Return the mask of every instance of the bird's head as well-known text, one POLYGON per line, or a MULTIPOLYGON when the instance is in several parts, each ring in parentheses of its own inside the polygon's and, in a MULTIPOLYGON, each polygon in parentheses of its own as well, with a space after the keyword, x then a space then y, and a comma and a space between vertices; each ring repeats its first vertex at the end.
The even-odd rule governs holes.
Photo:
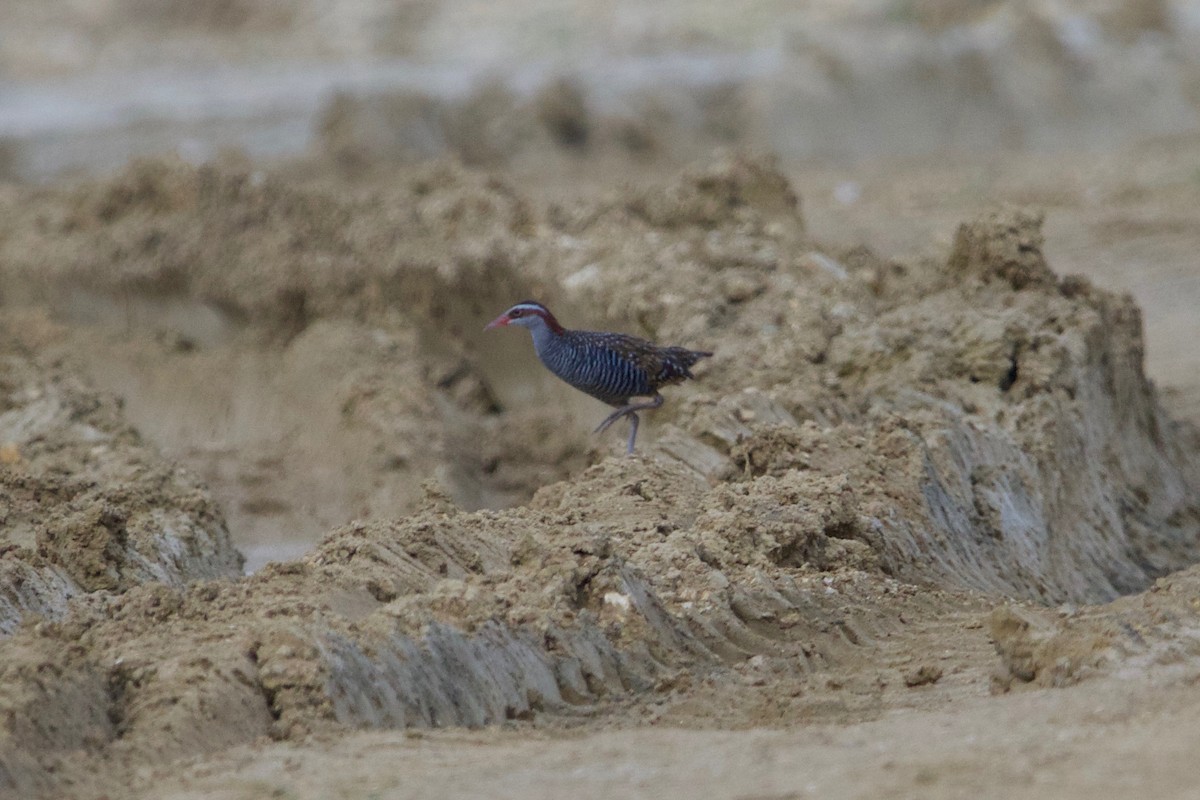
POLYGON ((544 325, 556 333, 560 333, 564 330, 548 309, 539 303, 532 301, 524 301, 511 307, 487 325, 485 330, 514 325, 534 329, 544 325))

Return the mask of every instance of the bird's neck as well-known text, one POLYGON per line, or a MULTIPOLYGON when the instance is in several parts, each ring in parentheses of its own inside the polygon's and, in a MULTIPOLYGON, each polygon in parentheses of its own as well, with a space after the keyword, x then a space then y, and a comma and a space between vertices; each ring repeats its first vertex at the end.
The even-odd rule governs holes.
POLYGON ((535 348, 540 357, 558 344, 561 336, 564 331, 556 322, 551 325, 546 319, 540 319, 539 323, 529 327, 535 348))
POLYGON ((543 308, 537 316, 550 331, 555 334, 564 334, 565 330, 550 311, 543 308))

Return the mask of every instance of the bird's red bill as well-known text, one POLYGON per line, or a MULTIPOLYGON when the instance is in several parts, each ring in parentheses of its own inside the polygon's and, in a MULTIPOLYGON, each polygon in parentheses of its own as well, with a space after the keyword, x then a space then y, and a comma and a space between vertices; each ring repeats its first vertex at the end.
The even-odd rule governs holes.
POLYGON ((506 314, 503 314, 485 326, 484 330, 490 330, 495 328, 507 326, 510 321, 506 314))

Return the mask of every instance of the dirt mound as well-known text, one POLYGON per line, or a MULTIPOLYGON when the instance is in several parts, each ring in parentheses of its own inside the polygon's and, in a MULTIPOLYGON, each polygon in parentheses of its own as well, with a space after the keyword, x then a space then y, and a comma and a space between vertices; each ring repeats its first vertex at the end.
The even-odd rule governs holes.
MULTIPOLYGON (((153 583, 118 595, 99 593, 76 603, 71 618, 24 631, 3 644, 6 704, 13 712, 5 729, 4 764, 9 789, 29 792, 44 784, 46 767, 69 780, 81 779, 93 757, 174 758, 214 751, 266 733, 291 738, 334 725, 408 727, 491 724, 669 689, 687 672, 721 669, 758 653, 800 675, 827 668, 883 630, 877 604, 885 599, 903 606, 912 592, 896 582, 855 572, 863 548, 837 544, 846 513, 836 495, 829 506, 806 507, 795 497, 778 523, 746 542, 744 528, 728 525, 726 506, 742 493, 714 493, 692 470, 647 459, 608 459, 570 483, 551 486, 526 508, 503 512, 460 513, 435 491, 424 510, 400 522, 358 524, 336 531, 303 562, 274 566, 238 582, 202 583, 181 589, 153 583), (45 664, 53 664, 60 682, 78 687, 77 695, 51 696, 30 683, 45 664)), ((781 500, 766 492, 756 502, 768 517, 781 500)))
POLYGON ((359 182, 372 183, 399 165, 414 164, 430 158, 451 157, 478 168, 531 170, 553 180, 554 165, 562 172, 589 172, 610 164, 623 171, 639 165, 658 171, 665 165, 686 163, 723 146, 753 147, 766 145, 761 108, 752 86, 742 80, 691 85, 691 81, 637 91, 592 85, 591 76, 546 76, 530 91, 519 91, 516 85, 529 83, 529 78, 508 83, 499 78, 483 79, 460 97, 412 89, 337 94, 324 108, 317 123, 318 139, 312 151, 301 160, 305 172, 324 171, 359 182))
POLYGON ((995 690, 1002 691, 1028 686, 1066 686, 1095 675, 1185 665, 1200 655, 1200 627, 1197 623, 1195 603, 1199 573, 1194 566, 1161 579, 1143 594, 1120 599, 1101 607, 1062 607, 1056 610, 1006 605, 995 609, 988 624, 1001 664, 993 678, 995 690))
MULTIPOLYGON (((211 752, 266 734, 285 739, 349 727, 471 725, 565 717, 670 694, 701 697, 736 682, 795 697, 856 686, 858 714, 878 713, 888 681, 910 692, 944 680, 940 664, 906 655, 901 674, 871 677, 873 658, 904 632, 906 611, 951 615, 969 589, 1040 602, 1097 602, 1142 589, 1200 557, 1200 456, 1187 432, 1165 417, 1143 372, 1140 318, 1132 302, 1049 271, 1036 213, 1004 208, 963 227, 947 260, 895 266, 865 252, 825 253, 806 235, 798 197, 771 161, 732 154, 662 186, 542 210, 505 183, 446 163, 399 174, 391 188, 342 193, 233 169, 144 162, 111 181, 12 199, 0 220, 0 279, 8 302, 45 307, 43 324, 11 327, 26 346, 129 388, 128 413, 165 438, 231 454, 212 461, 216 496, 240 501, 231 518, 279 534, 302 524, 333 530, 312 553, 242 579, 184 583, 224 575, 220 553, 168 576, 122 567, 121 548, 154 533, 137 514, 152 506, 128 475, 154 482, 168 509, 205 509, 203 492, 185 506, 172 471, 106 460, 72 408, 47 418, 52 441, 87 440, 92 449, 41 450, 15 435, 13 453, 96 488, 46 499, 39 484, 16 502, 65 509, 35 534, 51 575, 73 588, 51 595, 56 621, 25 627, 0 644, 6 671, 0 777, 13 792, 65 787, 105 761, 133 764, 211 752), (519 336, 482 338, 481 324, 512 300, 538 296, 574 327, 614 327, 716 351, 656 414, 638 458, 605 457, 620 441, 585 439, 596 408, 556 387, 519 336), (34 676, 51 667, 74 693, 51 698, 34 676), (182 409, 220 409, 210 427, 184 428, 182 409)), ((1035 680, 1063 648, 1012 612, 994 627, 1011 674, 1035 680)), ((143 454, 115 407, 99 402, 92 426, 143 454)))
POLYGON ((1040 217, 1009 209, 963 227, 947 264, 916 264, 898 273, 866 254, 845 253, 845 266, 807 241, 796 195, 770 162, 732 156, 662 187, 594 203, 549 209, 544 216, 504 183, 446 165, 418 170, 390 191, 335 196, 243 172, 146 161, 110 182, 44 196, 34 209, 15 204, 1 250, 6 296, 50 304, 62 317, 90 299, 144 297, 211 310, 215 333, 157 329, 159 368, 187 369, 210 355, 218 367, 245 349, 267 349, 278 362, 270 392, 311 406, 305 418, 326 420, 297 452, 315 454, 349 430, 374 443, 375 460, 358 478, 376 486, 345 501, 387 515, 413 508, 416 482, 437 469, 458 502, 472 508, 521 500, 591 458, 580 432, 551 438, 536 433, 541 406, 558 391, 519 340, 482 338, 477 329, 504 297, 539 296, 580 328, 592 318, 616 320, 639 334, 717 348, 701 379, 654 417, 679 424, 664 443, 675 456, 713 478, 804 470, 834 479, 849 474, 869 523, 859 531, 891 573, 1054 601, 1111 599, 1195 558, 1189 511, 1197 464, 1159 409, 1141 370, 1142 346, 1137 308, 1075 280, 1056 281, 1041 255, 1040 217), (1092 467, 1065 469, 1067 453, 1092 467))
MULTIPOLYGON (((393 516, 412 509, 421 479, 438 471, 460 504, 468 508, 512 504, 582 464, 586 448, 582 429, 576 438, 547 437, 546 428, 562 428, 562 416, 527 413, 524 424, 497 425, 498 400, 477 355, 478 322, 502 298, 530 295, 533 281, 515 268, 530 248, 529 204, 501 182, 445 164, 417 170, 387 194, 335 195, 322 189, 300 189, 243 169, 192 168, 176 162, 141 162, 113 180, 44 194, 34 209, 12 198, 0 248, 0 283, 11 306, 46 308, 59 325, 46 342, 29 342, 70 363, 102 388, 122 396, 138 429, 151 432, 171 457, 184 459, 236 501, 226 508, 242 546, 293 539, 311 542, 333 526, 365 513, 393 516), (298 472, 279 468, 296 462, 308 465, 298 472)), ((515 370, 518 381, 533 370, 515 370)))
POLYGON ((188 472, 167 463, 122 420, 118 404, 110 397, 100 396, 60 369, 41 364, 10 346, 2 361, 3 410, 0 414, 0 497, 4 510, 5 533, 0 561, 0 633, 12 634, 26 617, 54 619, 64 616, 70 598, 90 591, 120 592, 149 581, 178 585, 200 579, 241 575, 242 559, 232 545, 222 515, 210 496, 188 472))
MULTIPOLYGON (((937 569, 968 577, 972 585, 1047 601, 1098 601, 1145 587, 1147 579, 1194 560, 1196 544, 1191 524, 1197 464, 1185 428, 1167 420, 1142 372, 1141 316, 1129 298, 1116 298, 1070 278, 1055 288, 1037 246, 1039 220, 1022 212, 1009 212, 963 228, 949 262, 952 273, 969 275, 913 303, 882 311, 873 321, 860 320, 833 342, 828 360, 850 395, 868 398, 867 417, 891 416, 909 442, 913 470, 930 525, 916 525, 905 565, 895 564, 900 575, 924 570, 917 553, 937 553, 937 569), (931 532, 937 545, 922 539, 931 532)), ((889 548, 903 539, 890 534, 889 548)), ((869 431, 877 437, 887 425, 869 431)))

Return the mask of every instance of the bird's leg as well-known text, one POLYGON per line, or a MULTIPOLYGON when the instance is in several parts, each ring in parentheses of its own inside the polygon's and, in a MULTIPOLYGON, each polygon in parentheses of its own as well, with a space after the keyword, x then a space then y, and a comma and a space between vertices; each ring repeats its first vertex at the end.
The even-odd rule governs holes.
POLYGON ((595 433, 601 433, 617 420, 624 416, 630 416, 632 428, 628 446, 627 453, 632 454, 639 422, 636 411, 658 408, 663 404, 664 398, 659 394, 655 394, 650 400, 639 403, 628 404, 618 409, 611 414, 596 428, 595 433))
POLYGON ((641 410, 657 408, 664 402, 664 398, 660 395, 656 395, 650 400, 645 402, 628 404, 619 408, 603 420, 594 432, 598 434, 604 431, 616 421, 622 417, 641 410))

